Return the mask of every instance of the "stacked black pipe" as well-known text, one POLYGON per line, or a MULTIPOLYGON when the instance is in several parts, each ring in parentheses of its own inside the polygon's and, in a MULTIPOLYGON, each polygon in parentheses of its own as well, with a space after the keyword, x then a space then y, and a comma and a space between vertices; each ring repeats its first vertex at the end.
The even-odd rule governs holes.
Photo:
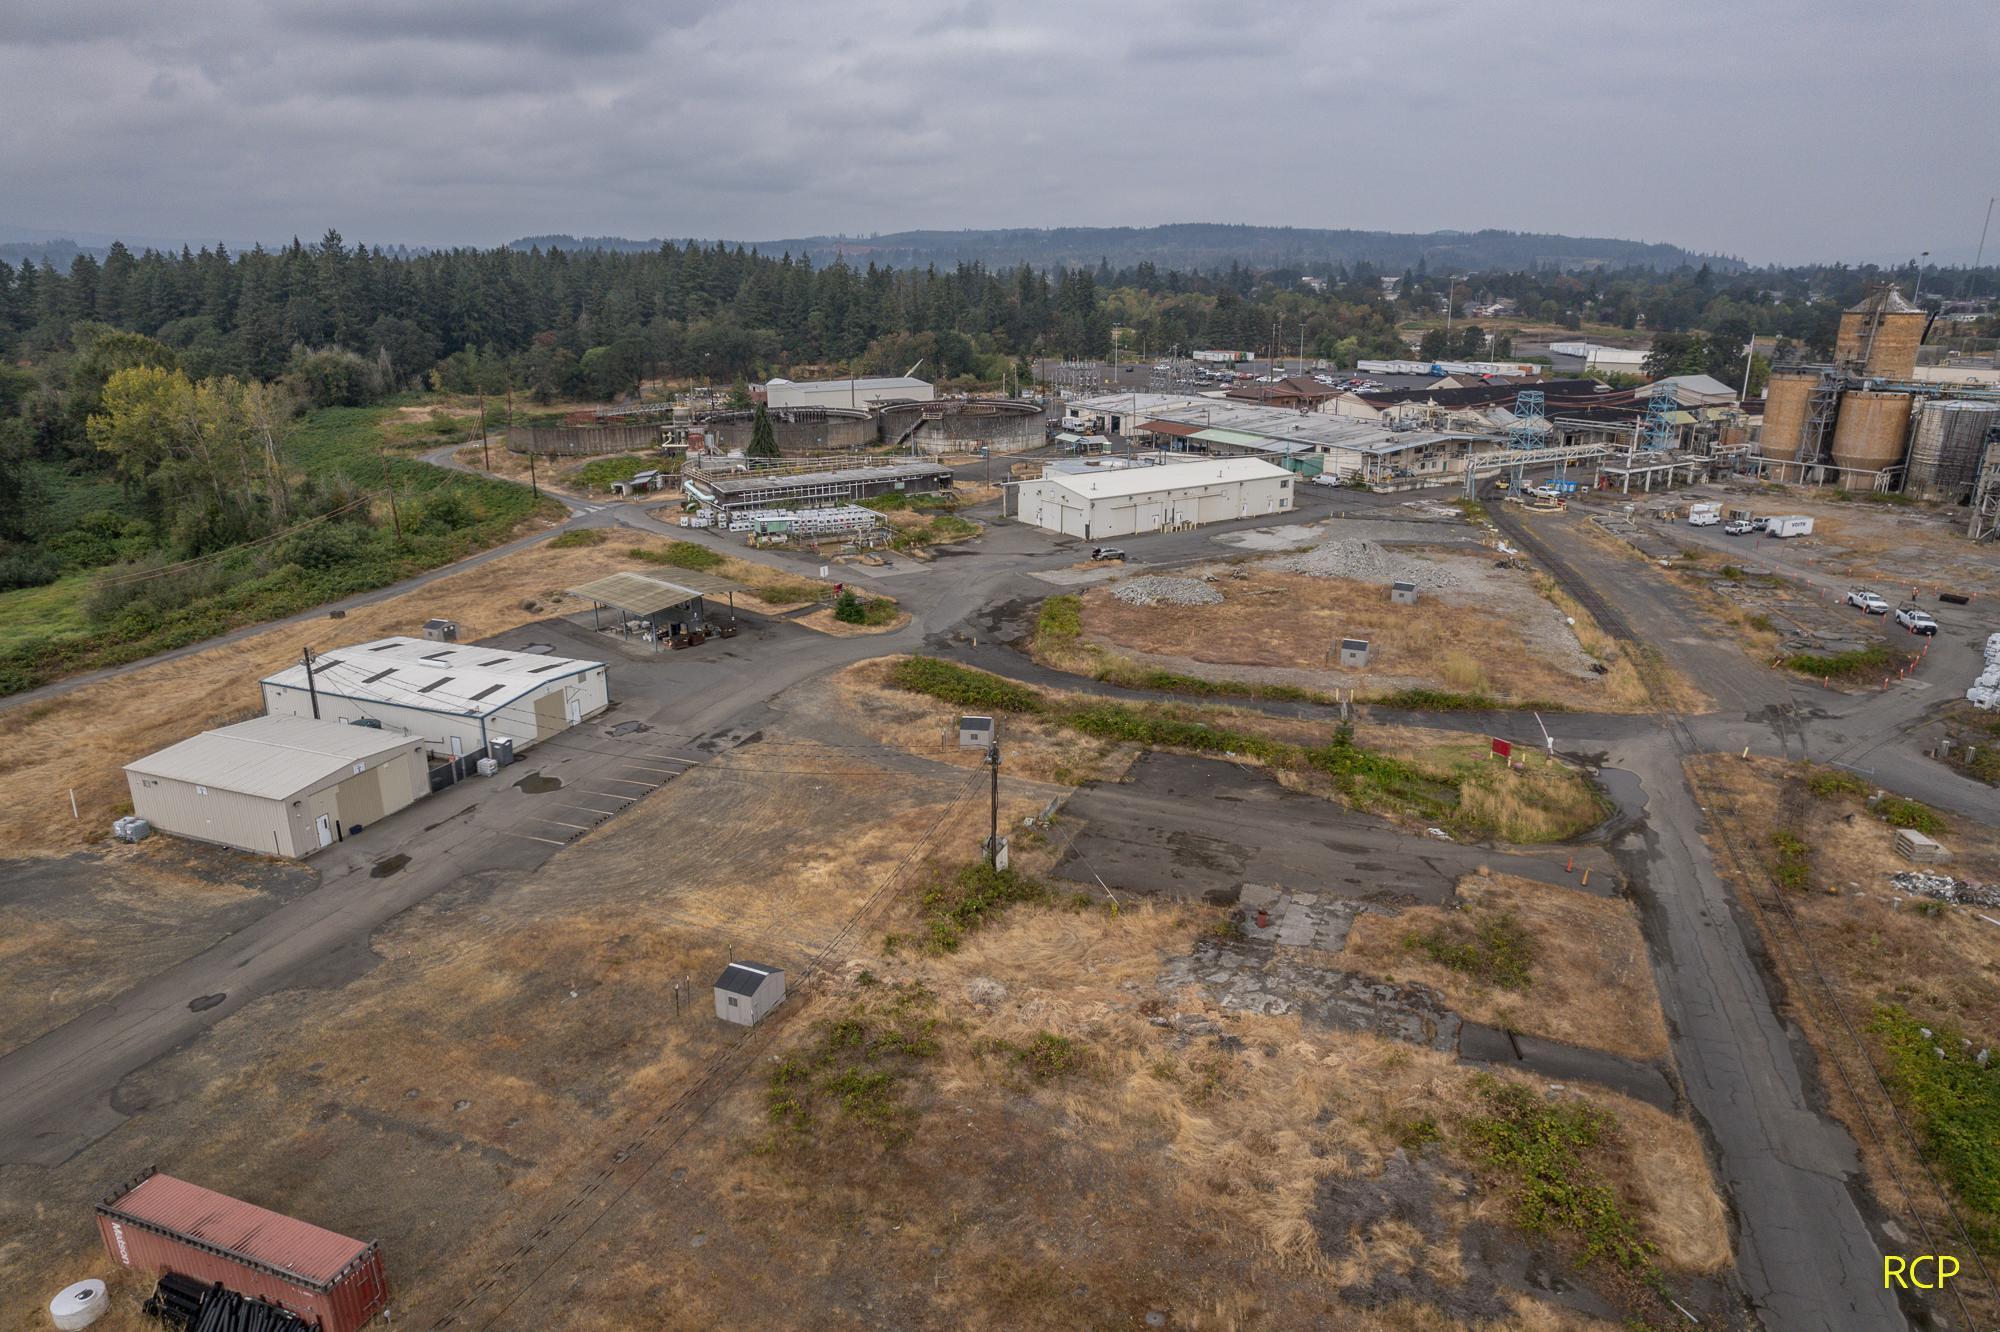
POLYGON ((246 1298, 217 1283, 207 1285, 175 1273, 163 1276, 153 1296, 144 1304, 144 1311, 170 1327, 188 1332, 311 1332, 309 1325, 284 1308, 260 1299, 246 1298))

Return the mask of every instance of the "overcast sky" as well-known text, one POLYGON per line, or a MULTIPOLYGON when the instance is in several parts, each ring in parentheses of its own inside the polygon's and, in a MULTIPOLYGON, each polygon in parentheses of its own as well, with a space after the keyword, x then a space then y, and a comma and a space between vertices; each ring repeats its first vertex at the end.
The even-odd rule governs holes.
POLYGON ((0 6, 0 223, 59 231, 276 240, 338 228, 352 241, 489 245, 544 232, 747 239, 908 229, 1214 221, 1420 231, 1495 227, 1664 241, 1761 260, 1971 258, 2000 169, 1993 87, 2000 19, 1992 0, 1513 3, 1477 0, 1081 3, 1077 0, 764 0, 592 0, 567 11, 528 0, 33 0, 0 6))

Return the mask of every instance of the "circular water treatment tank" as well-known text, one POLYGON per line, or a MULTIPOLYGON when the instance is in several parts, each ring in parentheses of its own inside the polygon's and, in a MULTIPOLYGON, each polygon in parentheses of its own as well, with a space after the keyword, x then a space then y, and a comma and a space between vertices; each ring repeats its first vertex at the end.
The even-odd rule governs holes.
POLYGON ((88 1327, 100 1318, 109 1307, 105 1283, 97 1279, 89 1279, 73 1284, 60 1292, 49 1302, 49 1314, 55 1328, 68 1330, 88 1327))

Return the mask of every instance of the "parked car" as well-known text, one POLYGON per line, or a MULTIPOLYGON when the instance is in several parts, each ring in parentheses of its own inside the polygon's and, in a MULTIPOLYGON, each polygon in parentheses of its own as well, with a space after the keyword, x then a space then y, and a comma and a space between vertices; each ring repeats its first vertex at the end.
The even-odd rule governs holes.
POLYGON ((1333 487, 1338 487, 1344 484, 1343 480, 1337 475, 1322 472, 1311 478, 1311 484, 1333 487))
POLYGON ((1715 525, 1721 521, 1720 515, 1712 510, 1697 508, 1688 517, 1688 525, 1697 527, 1715 525))
POLYGON ((1100 546, 1092 548, 1092 556, 1093 560, 1110 561, 1126 561, 1127 553, 1120 548, 1109 546, 1100 546))
POLYGON ((1750 520, 1744 519, 1739 519, 1730 522, 1724 526, 1723 531, 1725 535, 1735 536, 1753 533, 1757 530, 1756 524, 1750 520))
POLYGON ((1886 600, 1871 590, 1863 588, 1852 588, 1846 595, 1846 603, 1850 606, 1862 609, 1867 613, 1873 615, 1887 615, 1891 608, 1886 600))
POLYGON ((1894 616, 1895 622, 1911 633, 1933 637, 1938 631, 1938 625, 1929 613, 1912 604, 1905 604, 1897 609, 1894 616))

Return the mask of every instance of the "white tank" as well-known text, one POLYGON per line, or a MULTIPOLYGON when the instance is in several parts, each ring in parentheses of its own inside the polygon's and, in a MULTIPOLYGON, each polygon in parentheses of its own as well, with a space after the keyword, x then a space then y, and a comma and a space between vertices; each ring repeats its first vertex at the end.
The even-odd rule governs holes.
POLYGON ((108 1307, 105 1282, 95 1279, 89 1279, 69 1286, 55 1296, 49 1304, 49 1313, 55 1328, 67 1330, 86 1328, 99 1319, 108 1307))

